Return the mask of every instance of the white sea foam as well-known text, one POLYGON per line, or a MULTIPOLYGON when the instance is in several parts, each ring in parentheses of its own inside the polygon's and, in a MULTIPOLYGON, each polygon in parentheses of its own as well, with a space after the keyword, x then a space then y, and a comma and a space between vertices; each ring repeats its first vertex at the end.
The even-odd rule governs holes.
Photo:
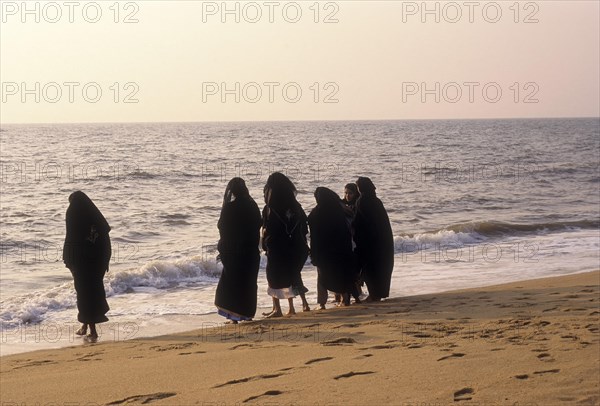
POLYGON ((440 247, 462 247, 468 244, 476 244, 487 240, 488 238, 476 232, 456 232, 452 230, 440 230, 440 231, 428 233, 421 233, 412 235, 396 236, 394 238, 395 253, 411 252, 426 249, 440 247))
POLYGON ((222 266, 215 261, 205 259, 201 257, 193 257, 181 259, 175 261, 155 260, 148 262, 138 269, 126 271, 121 271, 113 274, 109 273, 107 276, 107 295, 113 295, 127 292, 136 287, 153 287, 159 289, 172 288, 183 282, 187 283, 192 282, 199 282, 203 281, 212 282, 216 281, 220 275, 222 266))
MULTIPOLYGON (((105 288, 107 297, 138 291, 142 288, 151 288, 162 290, 202 282, 215 284, 223 267, 215 261, 206 260, 201 257, 192 257, 171 261, 164 261, 153 260, 136 269, 112 272, 108 273, 105 278, 105 288)), ((0 320, 3 328, 9 328, 22 324, 37 323, 44 320, 48 312, 59 311, 75 307, 76 303, 73 283, 64 283, 54 287, 38 290, 32 293, 8 298, 1 303, 0 320)))

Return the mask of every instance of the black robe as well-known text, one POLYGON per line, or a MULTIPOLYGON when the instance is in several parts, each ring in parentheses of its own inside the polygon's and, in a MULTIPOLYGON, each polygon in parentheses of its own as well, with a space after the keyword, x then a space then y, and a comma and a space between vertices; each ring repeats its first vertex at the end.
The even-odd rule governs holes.
POLYGON ((63 261, 74 277, 74 284, 77 296, 78 320, 83 323, 99 323, 109 321, 105 315, 109 309, 105 293, 103 279, 108 269, 111 256, 110 227, 102 214, 87 196, 79 196, 71 202, 66 214, 66 236, 63 251, 63 261))
POLYGON ((354 223, 354 238, 356 245, 356 249, 362 269, 362 275, 371 297, 376 298, 384 298, 389 296, 389 292, 394 263, 394 247, 393 234, 387 213, 380 199, 373 195, 362 195, 357 202, 354 223))
POLYGON ((302 285, 301 271, 308 257, 308 249, 306 237, 308 231, 307 218, 300 204, 296 204, 291 210, 282 213, 267 206, 263 210, 263 248, 266 252, 267 258, 266 276, 270 288, 277 289, 288 288, 292 286, 303 293, 308 290, 302 285))
POLYGON ((310 231, 311 245, 310 252, 312 263, 319 268, 319 283, 328 290, 338 293, 351 293, 356 289, 354 285, 358 268, 356 256, 352 248, 352 235, 346 220, 344 210, 340 204, 337 210, 318 206, 313 209, 308 217, 310 231))
POLYGON ((237 199, 225 205, 222 210, 218 225, 220 234, 218 249, 223 267, 222 273, 216 290, 215 305, 224 310, 249 318, 253 318, 255 314, 257 305, 257 280, 260 262, 259 245, 259 235, 261 224, 261 215, 257 205, 253 199, 247 197, 237 199))

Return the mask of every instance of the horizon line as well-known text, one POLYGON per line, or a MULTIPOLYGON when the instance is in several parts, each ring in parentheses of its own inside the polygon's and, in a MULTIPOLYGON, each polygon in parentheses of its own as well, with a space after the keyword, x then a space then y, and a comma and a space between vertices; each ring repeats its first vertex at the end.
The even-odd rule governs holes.
POLYGON ((468 118, 400 118, 378 119, 312 119, 288 120, 284 119, 280 120, 223 120, 219 121, 215 120, 197 121, 100 121, 46 122, 2 122, 0 119, 0 127, 3 125, 59 125, 82 124, 192 124, 215 123, 257 123, 312 122, 360 122, 393 121, 467 121, 502 120, 527 120, 550 119, 600 119, 600 114, 597 116, 565 116, 543 117, 490 117, 468 118))

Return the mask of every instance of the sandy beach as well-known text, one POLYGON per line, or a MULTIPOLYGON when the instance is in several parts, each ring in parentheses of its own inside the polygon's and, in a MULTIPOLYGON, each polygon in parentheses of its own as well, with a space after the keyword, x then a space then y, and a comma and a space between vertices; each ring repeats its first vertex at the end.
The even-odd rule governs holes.
POLYGON ((291 405, 383 404, 400 405, 511 405, 600 404, 600 312, 599 292, 600 270, 580 274, 430 295, 396 298, 377 304, 365 304, 302 313, 290 318, 263 320, 237 325, 208 324, 187 333, 144 339, 83 344, 67 348, 26 353, 1 358, 1 405, 68 404, 107 404, 223 405, 246 404, 291 405))

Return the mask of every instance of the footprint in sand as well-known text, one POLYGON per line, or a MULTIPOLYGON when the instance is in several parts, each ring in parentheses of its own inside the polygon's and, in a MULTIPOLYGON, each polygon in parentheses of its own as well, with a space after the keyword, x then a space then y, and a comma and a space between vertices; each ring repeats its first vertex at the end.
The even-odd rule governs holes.
POLYGON ((234 350, 239 348, 248 347, 253 347, 253 345, 251 344, 249 344, 245 343, 247 344, 242 344, 236 345, 228 349, 230 350, 234 350))
POLYGON ((225 383, 213 386, 213 388, 218 388, 230 385, 249 382, 259 380, 276 378, 286 374, 282 373, 276 373, 274 374, 266 374, 249 377, 244 378, 236 379, 226 382, 225 383))
POLYGON ((550 369, 552 370, 535 371, 534 374, 541 375, 551 373, 556 373, 560 372, 560 369, 550 369))
POLYGON ((116 405, 139 404, 147 404, 156 401, 168 398, 177 395, 173 392, 158 392, 158 393, 138 395, 131 396, 126 398, 108 403, 107 405, 116 405))
POLYGON ((98 360, 102 360, 102 358, 92 358, 101 355, 103 355, 103 352, 95 352, 93 353, 86 354, 76 359, 76 360, 81 361, 88 361, 93 360, 97 361, 98 360))
POLYGON ((455 402, 460 401, 471 400, 474 393, 474 390, 471 388, 464 388, 455 392, 454 393, 454 400, 455 402))
POLYGON ((373 371, 362 371, 356 372, 352 371, 341 375, 335 376, 334 379, 337 380, 345 378, 348 378, 360 375, 366 375, 376 373, 373 371))
POLYGON ((388 349, 392 349, 398 347, 398 345, 394 345, 388 344, 386 345, 377 345, 370 347, 360 348, 360 350, 375 350, 388 349))
POLYGON ((324 357, 322 358, 318 358, 312 359, 306 362, 305 361, 305 365, 309 365, 318 362, 320 362, 335 359, 332 357, 324 357))
POLYGON ((22 368, 37 366, 44 365, 58 364, 57 363, 56 361, 46 360, 34 361, 26 360, 30 362, 21 365, 17 365, 11 369, 14 370, 22 368))
POLYGON ((180 350, 187 349, 198 344, 192 342, 188 342, 186 343, 176 344, 172 344, 164 346, 153 346, 148 349, 150 349, 159 352, 174 350, 180 350))
POLYGON ((589 331, 593 333, 598 333, 599 331, 599 326, 596 324, 589 324, 584 327, 588 329, 588 331, 589 331))
POLYGON ((351 328, 355 328, 360 326, 360 324, 358 323, 345 323, 347 324, 343 324, 333 327, 334 328, 344 328, 342 327, 351 328))
POLYGON ((520 374, 522 375, 516 375, 515 378, 520 380, 524 380, 529 378, 529 375, 525 374, 520 374))
POLYGON ((548 353, 539 353, 541 354, 537 355, 538 359, 542 360, 540 361, 551 362, 556 361, 551 357, 552 356, 548 353))
POLYGON ((330 340, 321 342, 321 345, 330 346, 334 346, 348 344, 355 344, 356 342, 355 340, 349 337, 342 337, 334 340, 330 340))
POLYGON ((437 360, 438 361, 440 361, 452 358, 461 358, 466 355, 462 353, 452 353, 452 354, 445 356, 437 360))
POLYGON ((246 403, 264 396, 276 396, 284 393, 284 392, 277 390, 269 390, 260 395, 252 396, 244 400, 243 403, 246 403))

